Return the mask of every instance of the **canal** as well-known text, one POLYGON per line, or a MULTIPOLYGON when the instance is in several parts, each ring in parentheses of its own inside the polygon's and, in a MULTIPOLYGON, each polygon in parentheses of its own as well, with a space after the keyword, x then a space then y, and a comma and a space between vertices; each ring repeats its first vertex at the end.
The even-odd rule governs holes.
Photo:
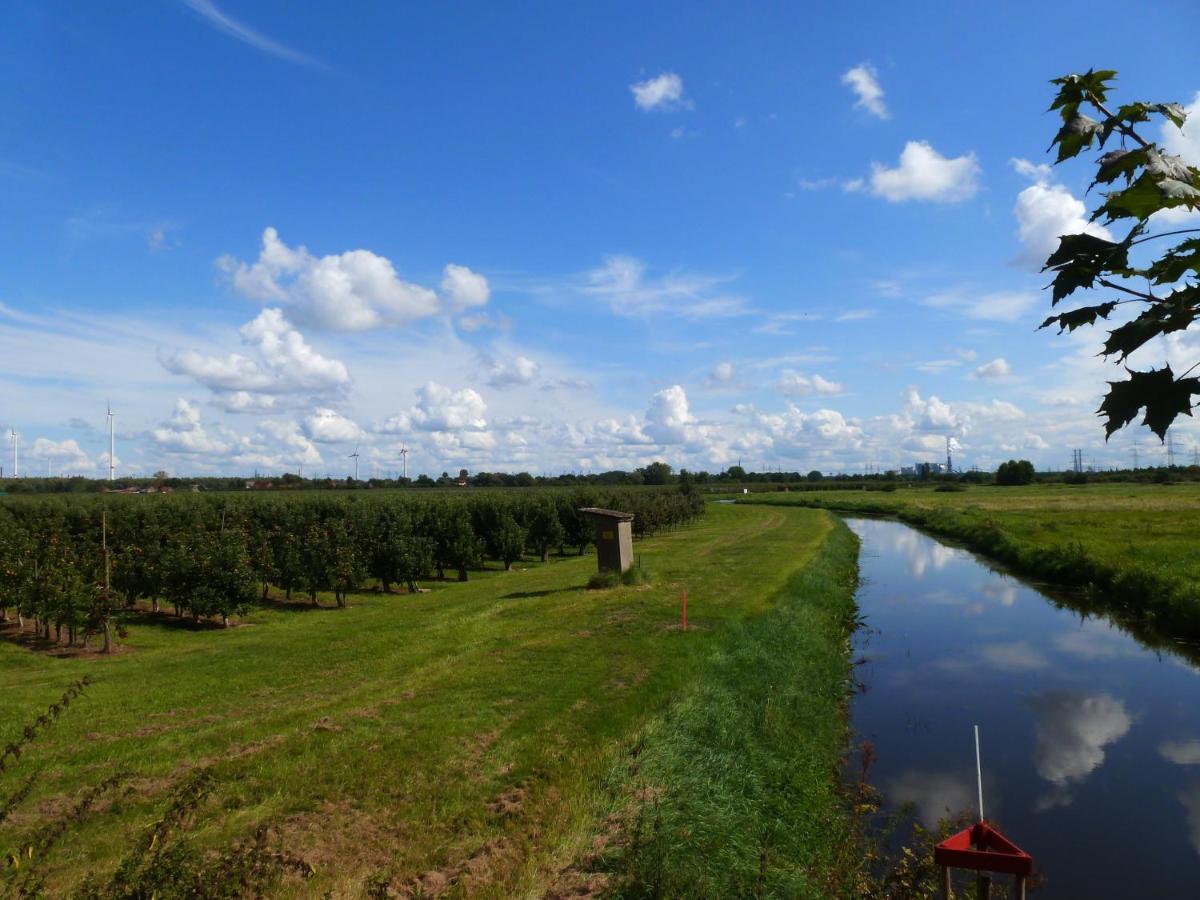
POLYGON ((875 748, 870 780, 883 793, 887 810, 907 808, 930 829, 946 814, 976 809, 973 725, 980 725, 986 816, 1032 856, 1045 881, 1035 897, 1193 897, 1200 894, 1200 671, 1181 658, 1151 650, 1103 618, 1082 618, 1029 585, 992 568, 968 551, 952 547, 896 521, 846 518, 861 540, 859 607, 866 625, 856 634, 856 655, 866 660, 855 671, 864 688, 851 704, 855 735, 875 748))

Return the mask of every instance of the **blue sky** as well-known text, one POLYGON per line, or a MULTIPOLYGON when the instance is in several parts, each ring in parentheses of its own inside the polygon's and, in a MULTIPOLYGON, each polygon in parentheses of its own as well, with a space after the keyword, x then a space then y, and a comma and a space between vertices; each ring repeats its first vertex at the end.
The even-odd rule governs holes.
MULTIPOLYGON (((1105 445, 1094 410, 1110 367, 1093 358, 1101 335, 1037 333, 1048 304, 1036 266, 1059 232, 1081 228, 1088 161, 1048 171, 1050 77, 1095 66, 1120 69, 1121 97, 1196 103, 1200 86, 1190 42, 1200 17, 1194 3, 1150 3, 1131 18, 1120 3, 851 5, 747 4, 358 4, 338 10, 323 4, 198 0, 101 6, 15 2, 0 33, 0 417, 20 434, 24 471, 106 472, 105 400, 117 410, 118 472, 348 471, 348 454, 361 444, 363 475, 399 469, 399 447, 410 447, 410 473, 453 469, 594 471, 664 459, 676 466, 856 470, 941 458, 950 435, 960 464, 992 467, 1013 455, 1065 467, 1075 446, 1099 464, 1128 463, 1136 439, 1145 463, 1163 455, 1149 432, 1129 430, 1105 445)), ((1177 338, 1147 349, 1139 362, 1200 358, 1198 341, 1177 338)), ((1149 136, 1200 163, 1200 131, 1162 135, 1156 125, 1149 136)), ((1189 453, 1200 433, 1178 426, 1176 444, 1189 453)))

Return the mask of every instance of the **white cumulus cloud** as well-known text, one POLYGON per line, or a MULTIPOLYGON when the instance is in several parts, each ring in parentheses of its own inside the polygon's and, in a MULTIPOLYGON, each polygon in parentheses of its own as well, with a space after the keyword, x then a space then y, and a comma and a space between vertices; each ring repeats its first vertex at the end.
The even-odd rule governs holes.
POLYGON ((304 433, 310 440, 322 443, 341 443, 359 440, 363 433, 356 423, 336 410, 325 407, 318 407, 304 419, 303 427, 304 433))
POLYGON ((440 288, 455 312, 486 305, 490 297, 490 286, 487 278, 467 267, 455 264, 447 264, 444 269, 440 288))
POLYGON ((977 193, 980 168, 973 152, 954 158, 943 157, 926 141, 908 141, 904 147, 897 167, 891 168, 873 162, 870 183, 871 192, 892 202, 918 200, 941 203, 954 203, 968 200, 977 193))
POLYGON ((193 351, 184 351, 163 359, 163 365, 174 374, 187 375, 213 390, 241 394, 228 402, 231 407, 249 412, 254 405, 271 407, 274 403, 257 400, 250 394, 274 394, 300 392, 322 393, 345 388, 351 380, 344 363, 318 354, 287 321, 280 309, 268 308, 240 329, 242 342, 257 352, 258 360, 236 353, 222 357, 203 355, 193 351))
POLYGON ((537 362, 527 357, 518 355, 510 359, 494 360, 489 360, 488 373, 488 385, 499 388, 522 385, 529 385, 535 380, 541 368, 537 362))
POLYGON ((1033 269, 1039 270, 1049 255, 1057 248, 1060 237, 1064 235, 1086 233, 1111 240, 1113 235, 1105 228, 1088 220, 1085 204, 1064 187, 1053 182, 1050 167, 1044 164, 1036 165, 1024 159, 1012 159, 1012 164, 1017 172, 1035 181, 1019 193, 1013 210, 1018 224, 1018 238, 1021 245, 1020 262, 1033 269))
POLYGON ((791 457, 801 455, 821 446, 846 450, 857 449, 862 445, 864 434, 860 426, 849 421, 838 411, 830 409, 821 409, 811 413, 803 412, 790 402, 786 411, 781 413, 764 413, 751 410, 752 420, 763 430, 770 441, 771 446, 791 457))
POLYGON ((987 380, 992 380, 1006 378, 1012 374, 1012 370, 1010 365, 1003 357, 995 359, 976 368, 974 373, 976 378, 987 380))
POLYGON ((73 438, 57 441, 39 437, 33 443, 24 453, 26 459, 50 461, 58 473, 67 472, 77 472, 94 469, 95 464, 73 438))
POLYGON ((850 87, 857 97, 855 107, 863 109, 880 119, 888 119, 889 112, 884 101, 884 92, 878 80, 878 73, 870 63, 864 63, 852 68, 843 74, 842 83, 850 87))
POLYGON ((487 406, 480 394, 471 388, 454 389, 430 380, 419 389, 417 403, 407 412, 388 418, 376 430, 383 433, 402 434, 412 430, 435 432, 486 431, 488 427, 486 416, 487 406))
POLYGON ((312 440, 304 434, 297 422, 268 419, 260 423, 259 428, 260 435, 265 443, 283 459, 312 466, 323 462, 320 453, 312 440))
POLYGON ((736 370, 732 363, 728 362, 720 362, 713 369, 706 380, 706 384, 711 387, 723 385, 727 385, 732 382, 736 374, 736 370))
POLYGON ((683 79, 677 73, 665 72, 655 77, 629 85, 634 98, 636 107, 643 110, 674 109, 687 104, 684 95, 683 79))
POLYGON ((695 421, 690 412, 686 393, 680 385, 674 385, 653 395, 646 413, 644 431, 654 440, 664 444, 674 444, 683 443, 688 440, 688 429, 695 421))
POLYGON ((209 435, 203 426, 198 408, 185 399, 179 398, 176 403, 173 415, 170 419, 151 431, 151 439, 158 448, 169 453, 188 455, 222 455, 230 449, 228 442, 209 435))
POLYGON ((259 259, 250 265, 227 255, 218 259, 217 266, 237 293, 252 299, 282 304, 294 310, 299 321, 334 330, 358 331, 395 326, 438 314, 442 309, 437 295, 432 289, 401 280, 390 260, 367 250, 354 250, 317 258, 302 246, 292 248, 283 243, 274 227, 264 229, 259 259))
POLYGON ((843 386, 839 383, 826 379, 818 374, 807 376, 791 370, 784 370, 776 386, 776 390, 780 393, 788 396, 831 395, 843 393, 843 386))
POLYGON ((1185 107, 1188 118, 1181 130, 1165 119, 1162 126, 1162 144, 1168 153, 1180 156, 1191 166, 1200 166, 1200 92, 1197 92, 1191 104, 1185 107))

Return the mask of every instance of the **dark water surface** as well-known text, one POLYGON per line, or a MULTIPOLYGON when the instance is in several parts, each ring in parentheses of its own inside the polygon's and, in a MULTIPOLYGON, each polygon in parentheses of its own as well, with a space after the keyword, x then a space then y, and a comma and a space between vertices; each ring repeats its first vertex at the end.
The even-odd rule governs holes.
POLYGON ((862 538, 860 608, 867 625, 856 638, 857 654, 869 660, 856 670, 866 689, 851 706, 857 737, 873 742, 877 757, 869 776, 892 808, 909 802, 929 827, 949 810, 976 809, 973 724, 981 730, 985 813, 1032 856, 1046 878, 1041 897, 1200 897, 1200 671, 1179 657, 1152 651, 1104 619, 1081 618, 1020 581, 990 569, 976 557, 893 521, 847 518, 847 524, 862 538))

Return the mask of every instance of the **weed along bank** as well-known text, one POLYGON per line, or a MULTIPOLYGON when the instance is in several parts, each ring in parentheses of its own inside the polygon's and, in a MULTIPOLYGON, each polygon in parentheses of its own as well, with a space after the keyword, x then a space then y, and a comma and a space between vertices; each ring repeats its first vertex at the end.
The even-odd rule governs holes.
POLYGON ((630 569, 633 563, 632 546, 632 531, 631 524, 634 518, 634 514, 607 509, 590 507, 581 509, 580 512, 592 518, 596 533, 595 542, 597 550, 599 572, 612 571, 622 573, 630 569))

